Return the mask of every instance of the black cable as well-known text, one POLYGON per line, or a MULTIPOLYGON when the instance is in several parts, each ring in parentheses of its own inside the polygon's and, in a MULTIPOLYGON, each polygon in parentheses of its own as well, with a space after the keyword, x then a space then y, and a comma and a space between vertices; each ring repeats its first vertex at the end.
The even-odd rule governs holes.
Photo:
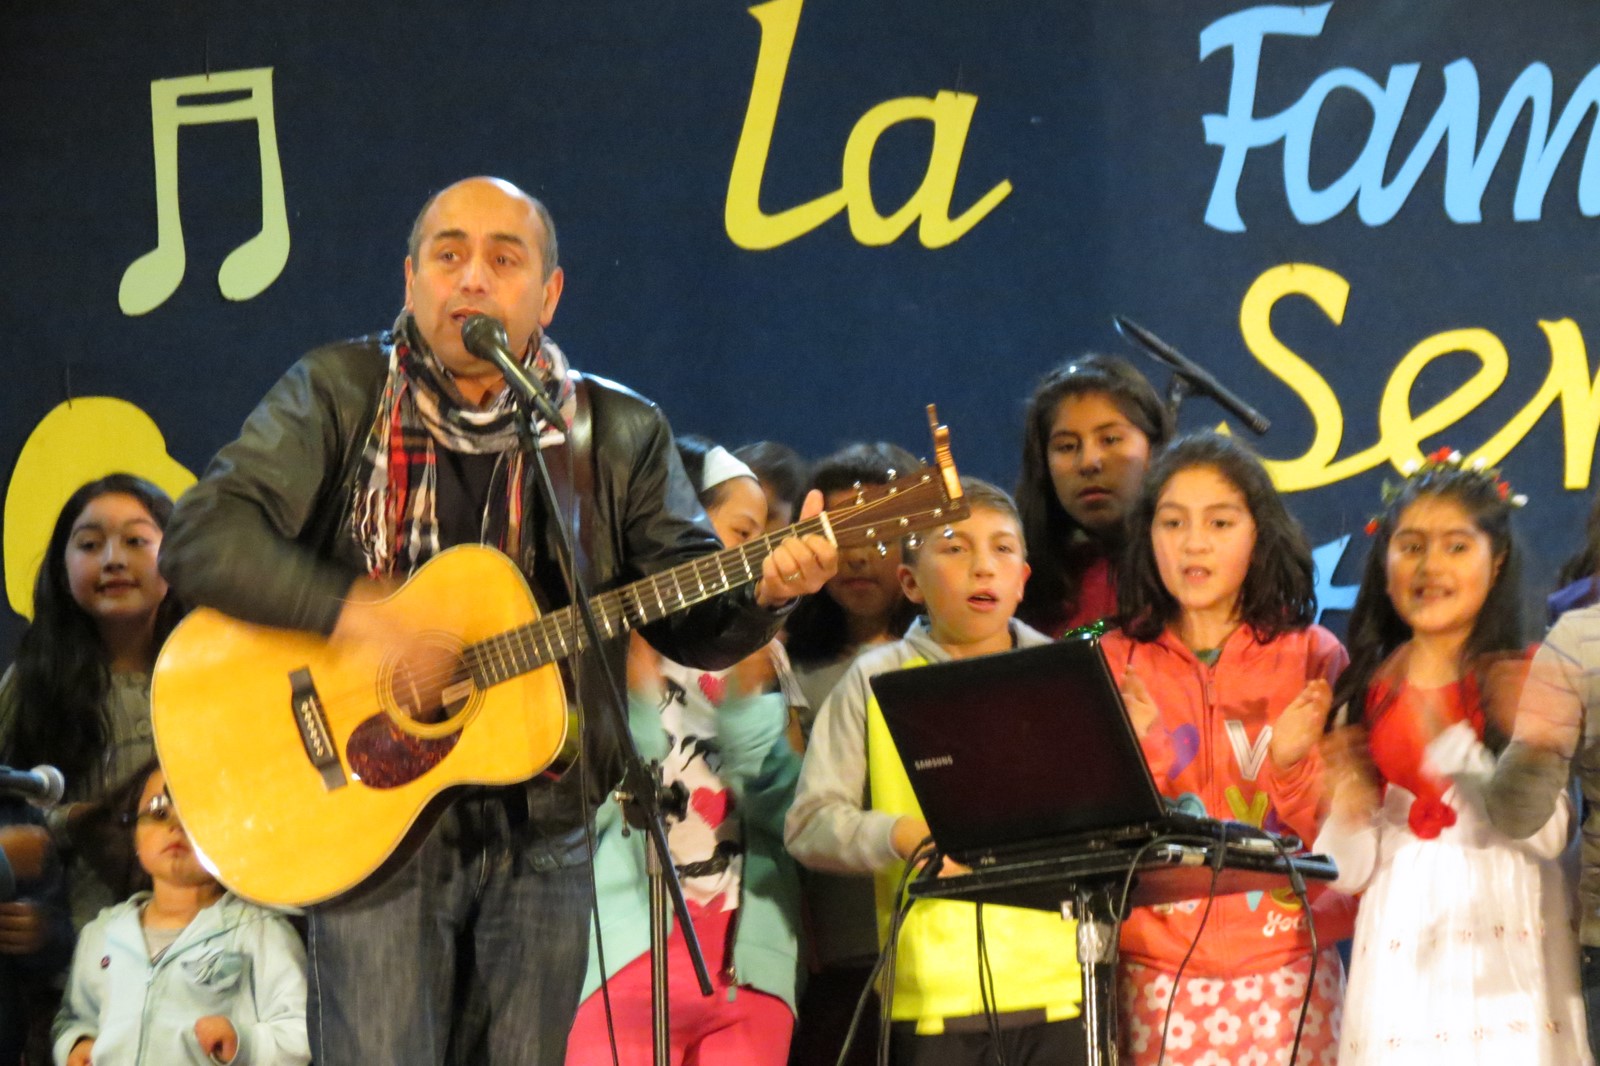
POLYGON ((1211 838, 1177 833, 1165 833, 1152 838, 1136 850, 1129 862, 1115 917, 1119 924, 1127 914, 1132 885, 1140 865, 1147 852, 1159 846, 1174 844, 1195 844, 1208 845, 1211 838))
MULTIPOLYGON (((1206 838, 1191 837, 1180 834, 1167 833, 1155 836, 1139 847, 1134 853, 1128 864, 1123 886, 1113 918, 1111 935, 1115 936, 1128 912, 1132 886, 1141 863, 1148 852, 1159 846, 1171 844, 1181 844, 1199 839, 1203 844, 1206 838)), ((1111 1016, 1114 1023, 1117 1016, 1115 1001, 1116 992, 1113 986, 1113 999, 1111 1016)), ((1113 1036, 1116 1037, 1116 1025, 1113 1023, 1113 1036)), ((1083 920, 1083 916, 1079 915, 1079 921, 1083 920)))
MULTIPOLYGON (((900 925, 913 900, 906 893, 906 888, 919 860, 926 858, 925 852, 931 853, 931 837, 923 840, 905 865, 897 891, 901 903, 892 915, 888 932, 856 1006, 842 1044, 836 1066, 845 1066, 850 1048, 855 1039, 868 1002, 879 977, 887 968, 892 976, 892 958, 897 942, 900 925)), ((880 1044, 887 1047, 881 1023, 881 1019, 889 1017, 889 998, 885 998, 880 1019, 880 1044)))
POLYGON ((867 1004, 871 999, 875 977, 882 970, 884 955, 890 947, 887 940, 880 948, 879 953, 869 973, 867 981, 859 996, 841 1045, 840 1052, 835 1066, 846 1066, 846 1060, 849 1050, 855 1039, 867 1004))
POLYGON ((938 853, 931 836, 923 837, 907 863, 896 889, 896 905, 888 932, 883 981, 884 993, 879 1025, 878 1066, 890 1066, 890 1049, 892 1036, 894 992, 897 978, 898 944, 903 923, 913 901, 907 891, 913 868, 920 862, 922 875, 931 869, 936 877, 944 858, 938 853))
POLYGON ((1264 834, 1270 839, 1285 862, 1291 887, 1304 910, 1310 942, 1310 965, 1288 1066, 1292 1066, 1296 1063, 1304 1026, 1314 988, 1320 947, 1307 887, 1301 871, 1294 865, 1292 857, 1283 841, 1271 834, 1264 834))
POLYGON ((1223 867, 1224 851, 1226 843, 1226 826, 1219 821, 1217 838, 1213 842, 1216 846, 1211 862, 1212 876, 1206 902, 1199 925, 1173 979, 1162 1027, 1161 1038, 1158 1050, 1157 1066, 1163 1063, 1171 1015, 1181 983, 1182 975, 1199 943, 1208 922, 1216 897, 1216 892, 1223 867))
MULTIPOLYGON (((1288 1066, 1296 1063, 1304 1025, 1313 993, 1320 945, 1304 876, 1295 865, 1284 841, 1273 834, 1262 832, 1260 837, 1269 841, 1285 861, 1287 877, 1304 910, 1311 944, 1311 962, 1288 1066)), ((1220 844, 1212 856, 1212 878, 1205 911, 1191 944, 1174 977, 1163 1026, 1158 1065, 1163 1057, 1171 1011, 1175 1001, 1182 973, 1197 946, 1209 916, 1221 872, 1228 825, 1219 822, 1220 844)), ((1118 922, 1127 913, 1131 890, 1138 868, 1146 853, 1159 846, 1168 844, 1201 843, 1207 846, 1218 844, 1218 839, 1180 834, 1163 834, 1148 841, 1137 850, 1130 861, 1116 912, 1118 922)))
POLYGON ((1000 1066, 1007 1066, 996 1005, 997 999, 993 986, 993 976, 989 961, 983 923, 983 903, 975 903, 975 919, 978 980, 982 1010, 995 1055, 1000 1066))

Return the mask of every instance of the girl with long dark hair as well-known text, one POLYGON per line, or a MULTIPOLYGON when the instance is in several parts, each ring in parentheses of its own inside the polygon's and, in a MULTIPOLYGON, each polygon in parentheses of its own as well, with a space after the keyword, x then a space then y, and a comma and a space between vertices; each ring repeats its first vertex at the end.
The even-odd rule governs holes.
MULTIPOLYGON (((149 709, 150 672, 160 645, 182 615, 182 608, 157 569, 157 555, 173 502, 160 488, 131 474, 115 473, 81 486, 65 503, 55 524, 35 582, 33 619, 22 634, 15 663, 0 682, 0 762, 13 766, 54 765, 67 779, 66 799, 74 804, 97 800, 124 783, 131 773, 154 756, 149 709)), ((73 917, 79 928, 122 893, 96 874, 90 856, 79 854, 69 868, 73 917)), ((65 831, 70 804, 51 825, 58 846, 72 850, 65 831)))
POLYGON ((1124 524, 1148 465, 1173 434, 1172 417, 1147 380, 1124 359, 1090 353, 1059 365, 1040 380, 1029 400, 1025 415, 1021 465, 1015 496, 1030 549, 1033 573, 1017 617, 1052 636, 1112 614, 1116 606, 1116 563, 1124 542, 1124 524))
MULTIPOLYGON (((1105 635, 1102 648, 1122 689, 1158 789, 1181 810, 1308 838, 1316 834, 1323 789, 1317 742, 1346 653, 1332 634, 1316 624, 1311 549, 1256 456, 1235 439, 1206 432, 1172 442, 1152 467, 1129 516, 1129 541, 1117 590, 1122 629, 1105 635)), ((1246 1047, 1262 1062, 1288 1061, 1303 1001, 1308 1001, 1299 1062, 1328 1061, 1337 1042, 1342 971, 1333 943, 1349 932, 1349 901, 1311 889, 1312 914, 1289 892, 1134 910, 1122 926, 1119 1007, 1128 1062, 1141 1066, 1164 1061, 1175 1066, 1233 1060, 1246 1047), (1314 914, 1322 951, 1314 963, 1309 923, 1314 914)))
POLYGON ((1446 450, 1434 454, 1401 486, 1369 528, 1374 537, 1348 630, 1352 661, 1334 696, 1342 728, 1328 744, 1332 810, 1315 845, 1339 864, 1338 888, 1364 894, 1355 933, 1340 1059, 1341 1064, 1588 1063, 1566 875, 1557 860, 1568 838, 1573 810, 1564 794, 1536 833, 1515 841, 1493 826, 1483 791, 1514 706, 1522 650, 1519 549, 1510 524, 1516 498, 1497 474, 1446 450))

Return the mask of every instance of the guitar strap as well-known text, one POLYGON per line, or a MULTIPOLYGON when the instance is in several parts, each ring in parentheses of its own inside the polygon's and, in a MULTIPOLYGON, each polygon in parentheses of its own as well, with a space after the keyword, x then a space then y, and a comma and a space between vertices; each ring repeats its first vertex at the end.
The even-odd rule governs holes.
POLYGON ((567 522, 573 546, 577 571, 590 581, 595 579, 587 557, 585 531, 593 504, 592 416, 588 382, 578 371, 569 369, 568 376, 575 386, 575 410, 565 444, 552 450, 548 467, 560 513, 554 520, 567 522))
MULTIPOLYGON (((592 446, 592 415, 589 384, 580 372, 569 368, 568 377, 574 386, 575 407, 565 443, 545 450, 544 454, 557 512, 548 521, 566 523, 573 549, 573 565, 589 584, 595 580, 586 547, 586 530, 592 526, 594 480, 592 446)), ((524 803, 506 807, 514 830, 530 820, 560 817, 553 805, 560 803, 554 790, 548 787, 550 779, 541 773, 523 784, 521 791, 524 803)), ((565 660, 557 662, 569 708, 582 705, 575 663, 565 660)), ((560 537, 551 528, 543 539, 547 550, 555 550, 560 537)), ((533 546, 525 548, 525 574, 534 573, 533 546)), ((550 608, 536 582, 533 590, 543 612, 550 608)))

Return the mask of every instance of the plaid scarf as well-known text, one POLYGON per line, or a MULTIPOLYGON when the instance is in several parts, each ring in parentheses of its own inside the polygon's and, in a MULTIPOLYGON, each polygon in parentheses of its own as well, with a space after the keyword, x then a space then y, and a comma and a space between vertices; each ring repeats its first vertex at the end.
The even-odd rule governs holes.
MULTIPOLYGON (((460 453, 501 455, 496 471, 504 468, 505 535, 497 547, 516 558, 521 543, 524 456, 518 442, 514 403, 509 389, 503 389, 482 408, 467 404, 450 375, 415 330, 411 314, 403 312, 382 342, 388 359, 388 373, 376 415, 362 450, 363 476, 357 479, 352 507, 352 531, 363 552, 369 575, 376 578, 399 574, 408 576, 441 549, 436 511, 437 498, 436 445, 460 453)), ((544 336, 530 366, 543 383, 560 382, 557 402, 568 425, 557 428, 534 416, 540 449, 563 443, 575 409, 575 391, 564 355, 552 340, 544 336)), ((497 504, 491 489, 481 528, 489 528, 489 513, 497 504)))

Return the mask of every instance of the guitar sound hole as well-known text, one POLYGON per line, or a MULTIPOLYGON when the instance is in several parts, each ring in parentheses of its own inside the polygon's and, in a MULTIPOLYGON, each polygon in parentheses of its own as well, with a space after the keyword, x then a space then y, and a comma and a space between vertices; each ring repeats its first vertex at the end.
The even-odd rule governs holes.
POLYGON ((385 679, 390 703, 402 724, 407 721, 425 725, 436 725, 452 719, 465 709, 474 690, 470 675, 459 655, 459 648, 440 639, 428 643, 406 655, 395 658, 389 665, 385 679))

